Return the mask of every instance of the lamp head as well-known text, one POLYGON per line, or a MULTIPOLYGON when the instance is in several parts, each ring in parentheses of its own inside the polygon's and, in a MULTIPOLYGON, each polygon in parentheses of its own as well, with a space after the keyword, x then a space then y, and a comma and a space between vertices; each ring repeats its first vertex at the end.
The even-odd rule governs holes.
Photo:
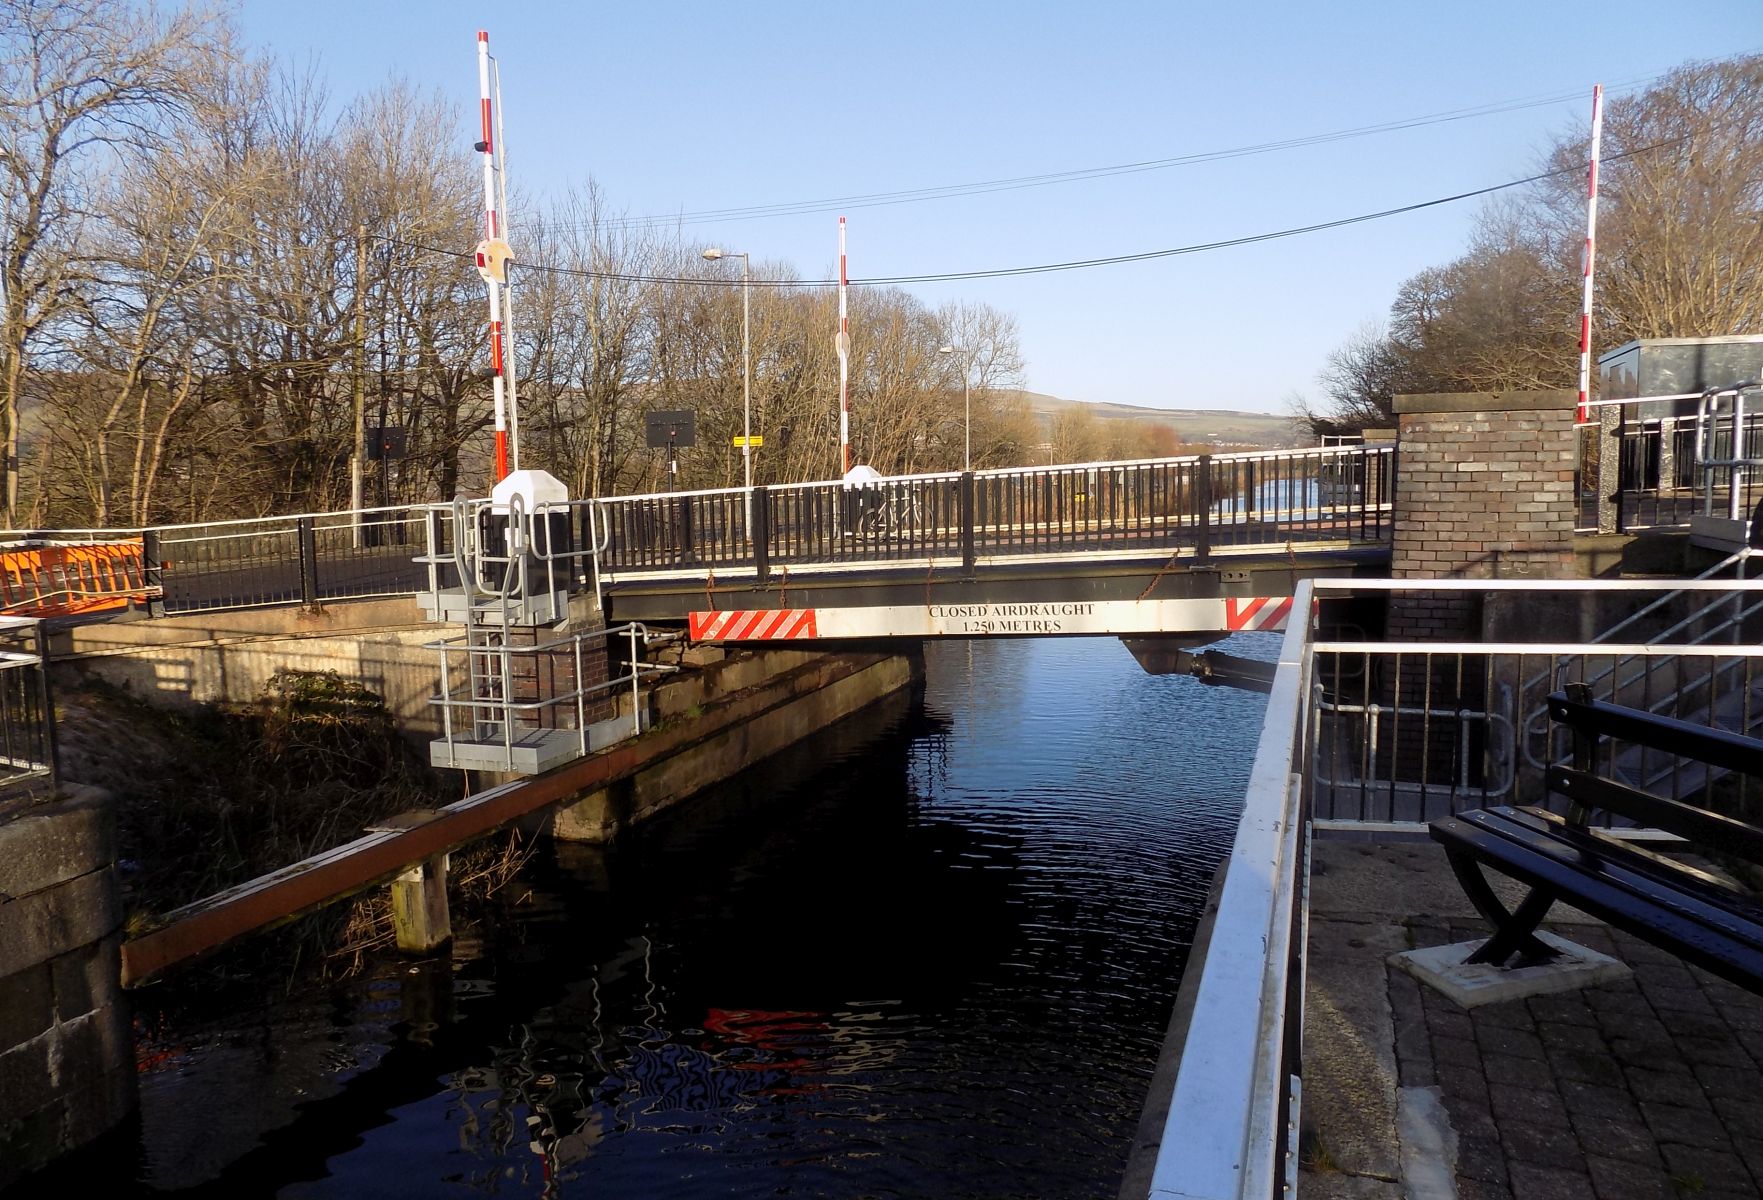
POLYGON ((949 343, 939 347, 937 353, 942 354, 954 354, 957 348, 949 343))
POLYGON ((724 251, 718 247, 711 247, 705 249, 702 253, 702 257, 706 260, 715 261, 724 257, 724 251))

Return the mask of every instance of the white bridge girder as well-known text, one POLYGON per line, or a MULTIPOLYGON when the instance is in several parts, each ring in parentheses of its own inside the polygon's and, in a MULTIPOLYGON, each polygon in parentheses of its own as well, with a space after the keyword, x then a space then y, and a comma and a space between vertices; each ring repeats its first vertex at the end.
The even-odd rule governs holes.
POLYGON ((1069 601, 750 609, 689 612, 688 630, 691 640, 703 642, 735 642, 957 637, 1093 635, 1122 636, 1173 633, 1221 633, 1284 629, 1293 602, 1289 596, 1155 599, 1123 601, 1069 601))

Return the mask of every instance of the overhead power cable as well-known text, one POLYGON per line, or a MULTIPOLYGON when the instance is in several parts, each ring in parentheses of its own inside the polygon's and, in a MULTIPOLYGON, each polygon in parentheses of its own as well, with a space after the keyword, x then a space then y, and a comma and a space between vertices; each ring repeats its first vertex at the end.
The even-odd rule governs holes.
MULTIPOLYGON (((1276 240, 1369 222, 1480 197, 1564 175, 1579 175, 1585 168, 1576 165, 1459 193, 1372 212, 1273 231, 1158 250, 1014 267, 848 279, 850 286, 885 286, 1019 276, 1078 270, 1180 256, 1276 240)), ((744 284, 738 276, 667 276, 601 271, 534 263, 510 263, 511 270, 624 282, 738 287, 744 284)), ((818 288, 836 286, 837 279, 749 279, 745 282, 752 287, 791 288, 818 288)), ((459 257, 472 257, 468 253, 376 234, 380 241, 424 252, 459 257)), ((1605 163, 1639 155, 1684 139, 1680 138, 1605 157, 1605 163)))
MULTIPOLYGON (((800 201, 604 219, 598 222, 573 222, 551 225, 557 232, 590 228, 633 228, 745 220, 887 206, 1033 188, 1168 169, 1260 155, 1554 105, 1583 98, 1584 88, 1542 96, 1500 101, 1424 115, 1210 151, 1103 166, 946 185, 858 194, 800 201)), ((1663 74, 1621 81, 1605 89, 1609 95, 1658 82, 1663 74)))

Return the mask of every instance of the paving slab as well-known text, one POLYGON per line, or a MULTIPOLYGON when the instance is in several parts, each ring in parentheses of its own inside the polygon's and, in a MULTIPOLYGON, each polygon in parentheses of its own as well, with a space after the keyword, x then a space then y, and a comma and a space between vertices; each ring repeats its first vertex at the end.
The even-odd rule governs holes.
MULTIPOLYGON (((1488 937, 1438 847, 1416 842, 1323 841, 1315 842, 1305 1041, 1304 1122, 1313 1149, 1299 1184, 1303 1197, 1435 1197, 1447 1179, 1458 1200, 1710 1200, 1763 1194, 1763 1000, 1572 909, 1554 909, 1544 930, 1621 964, 1627 977, 1552 994, 1500 998, 1466 1006, 1388 964, 1392 955, 1488 937)), ((1508 902, 1519 890, 1496 880, 1508 902)))
POLYGON ((1323 1066, 1313 1077, 1307 1071, 1303 1103, 1335 1114, 1326 1132, 1316 1131, 1318 1143, 1339 1172, 1393 1180, 1399 1176, 1397 1122, 1397 1069, 1388 993, 1382 979, 1356 969, 1356 960, 1366 951, 1387 953, 1399 943, 1400 930, 1389 926, 1376 927, 1312 918, 1310 929, 1311 954, 1306 1005, 1305 1060, 1323 1066))

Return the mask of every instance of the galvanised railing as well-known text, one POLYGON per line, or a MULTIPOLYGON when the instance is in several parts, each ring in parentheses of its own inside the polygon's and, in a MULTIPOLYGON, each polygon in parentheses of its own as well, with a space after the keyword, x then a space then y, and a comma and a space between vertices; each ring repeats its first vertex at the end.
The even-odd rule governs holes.
POLYGON ((408 595, 422 587, 427 574, 414 560, 428 545, 427 524, 435 518, 432 506, 402 507, 160 527, 144 530, 144 549, 149 582, 159 584, 165 613, 292 603, 316 604, 323 600, 408 595))
MULTIPOLYGON (((1273 1200, 1293 1194, 1303 1086, 1303 994, 1309 842, 1313 830, 1397 825, 1418 834, 1427 819, 1488 804, 1541 802, 1541 768, 1528 765, 1514 732, 1537 692, 1587 680, 1600 700, 1611 697, 1614 677, 1601 669, 1614 658, 1647 662, 1644 674, 1623 684, 1629 701, 1645 695, 1654 711, 1718 728, 1749 730, 1763 715, 1763 644, 1741 632, 1721 647, 1662 639, 1629 645, 1581 641, 1585 628, 1607 627, 1666 591, 1692 607, 1697 593, 1718 605, 1727 587, 1763 595, 1763 581, 1486 581, 1309 579, 1296 585, 1293 614, 1320 614, 1316 622, 1293 619, 1283 641, 1236 836, 1223 872, 1212 929, 1197 942, 1189 960, 1200 965, 1181 984, 1190 1011, 1149 1192, 1152 1200, 1273 1200), (1324 637, 1335 602, 1382 592, 1399 618, 1403 606, 1455 607, 1480 629, 1535 640, 1442 642, 1424 638, 1346 641, 1324 637)), ((1760 802, 1740 785, 1688 762, 1618 743, 1603 750, 1600 769, 1662 795, 1700 796, 1743 813, 1760 802)))
POLYGON ((0 797, 23 789, 47 785, 52 790, 56 781, 56 748, 54 714, 48 674, 48 654, 41 620, 0 616, 0 797))
MULTIPOLYGON (((1334 599, 1385 593, 1396 632, 1380 641, 1315 638, 1310 645, 1314 755, 1309 767, 1317 820, 1414 825, 1487 804, 1543 802, 1545 769, 1566 755, 1568 746, 1540 715, 1550 694, 1571 683, 1587 683, 1595 698, 1713 727, 1755 735, 1763 721, 1763 580, 1378 581, 1316 581, 1325 623, 1334 599), (1455 641, 1400 633, 1401 614, 1422 608, 1431 613, 1453 607, 1488 634, 1455 641), (1643 626, 1628 621, 1631 613, 1645 613, 1643 626)), ((1636 752, 1610 766, 1629 783, 1681 799, 1692 798, 1712 782, 1705 771, 1681 767, 1656 751, 1636 752)))
POLYGON ((1607 490, 1615 532, 1688 528, 1694 515, 1734 507, 1747 516, 1755 505, 1759 472, 1748 467, 1738 471, 1724 470, 1734 460, 1763 461, 1763 414, 1743 411, 1732 388, 1712 393, 1688 393, 1596 402, 1595 421, 1579 426, 1577 531, 1596 531, 1601 493, 1607 490), (1600 468, 1602 454, 1613 454, 1618 469, 1614 481, 1600 468), (1721 401, 1716 411, 1699 416, 1695 411, 1710 396, 1721 401), (1674 415, 1638 416, 1663 405, 1678 409, 1674 415))
POLYGON ((1200 557, 1225 548, 1314 543, 1387 543, 1391 535, 1394 491, 1394 451, 1390 445, 1355 446, 933 474, 880 479, 866 484, 827 482, 606 498, 594 502, 596 527, 604 533, 600 569, 609 576, 752 572, 764 580, 775 570, 899 563, 978 563, 1040 556, 1106 553, 1149 555, 1187 549, 1200 557))

